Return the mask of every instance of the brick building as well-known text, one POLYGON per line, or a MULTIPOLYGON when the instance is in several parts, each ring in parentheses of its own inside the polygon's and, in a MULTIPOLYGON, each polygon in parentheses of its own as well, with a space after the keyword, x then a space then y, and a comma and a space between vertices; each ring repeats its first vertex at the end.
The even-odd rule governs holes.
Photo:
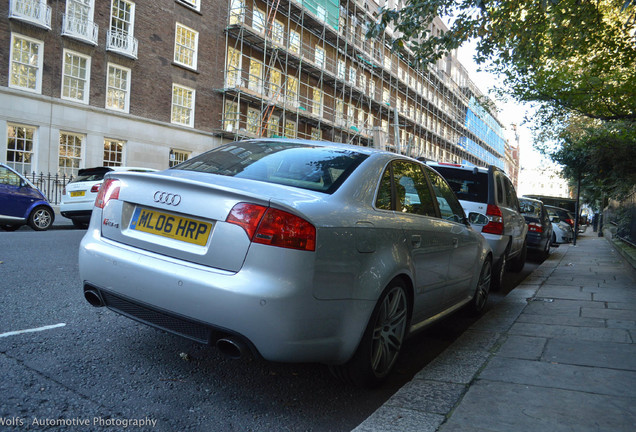
MULTIPOLYGON (((453 55, 425 68, 414 68, 409 52, 392 53, 387 46, 391 31, 374 41, 364 37, 366 23, 376 18, 380 4, 374 0, 166 0, 144 1, 112 0, 6 0, 0 5, 0 82, 0 160, 24 172, 46 172, 75 175, 78 168, 105 165, 124 165, 163 168, 228 141, 246 137, 279 136, 329 140, 381 148, 442 161, 503 165, 505 155, 502 128, 496 118, 476 101, 483 97, 453 55)), ((438 19, 429 31, 443 32, 444 24, 438 19)))

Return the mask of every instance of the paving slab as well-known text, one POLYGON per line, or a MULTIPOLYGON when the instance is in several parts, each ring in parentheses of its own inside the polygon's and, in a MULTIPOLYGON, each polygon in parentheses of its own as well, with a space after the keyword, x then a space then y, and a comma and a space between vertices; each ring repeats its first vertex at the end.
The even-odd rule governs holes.
POLYGON ((524 359, 539 360, 545 348, 548 339, 543 337, 537 337, 514 335, 508 335, 497 352, 498 357, 499 356, 524 359))
POLYGON ((496 355, 481 373, 479 379, 504 382, 579 391, 589 393, 627 397, 633 397, 636 384, 636 372, 607 368, 581 366, 550 362, 505 358, 496 355))
POLYGON ((473 384, 450 418, 439 430, 443 432, 453 432, 480 429, 499 432, 536 432, 540 431, 561 432, 597 432, 601 431, 622 432, 633 432, 636 421, 636 398, 610 396, 520 384, 480 380, 473 384))
MULTIPOLYGON (((636 345, 633 343, 616 343, 592 341, 552 339, 548 341, 543 357, 543 360, 552 362, 576 365, 588 366, 636 371, 636 345)), ((636 384, 633 388, 636 397, 636 384)))

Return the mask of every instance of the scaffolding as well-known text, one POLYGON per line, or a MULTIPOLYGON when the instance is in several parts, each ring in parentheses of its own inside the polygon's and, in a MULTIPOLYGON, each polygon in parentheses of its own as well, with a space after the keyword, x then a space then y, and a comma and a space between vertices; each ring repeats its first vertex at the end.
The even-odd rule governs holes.
POLYGON ((391 33, 387 32, 380 39, 365 38, 367 24, 377 19, 378 5, 371 0, 229 0, 226 31, 225 77, 223 87, 217 90, 223 94, 223 110, 220 135, 233 140, 265 136, 325 140, 379 148, 411 156, 447 162, 501 165, 504 157, 502 128, 493 115, 474 103, 483 96, 457 61, 450 57, 423 68, 414 67, 415 61, 408 51, 395 53, 390 50, 391 33), (490 127, 488 133, 480 133, 479 127, 490 127))

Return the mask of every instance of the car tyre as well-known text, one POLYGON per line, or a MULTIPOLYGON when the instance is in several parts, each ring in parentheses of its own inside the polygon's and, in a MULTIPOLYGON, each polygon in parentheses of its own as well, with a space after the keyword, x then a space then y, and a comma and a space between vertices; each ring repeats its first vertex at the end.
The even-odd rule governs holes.
POLYGON ((522 249, 518 256, 512 261, 510 268, 510 270, 516 273, 518 273, 522 271, 525 265, 527 257, 527 241, 524 240, 524 245, 523 243, 522 249))
POLYGON ((491 289, 494 291, 498 291, 503 288, 503 284, 504 276, 507 264, 508 248, 506 250, 499 260, 492 268, 491 289))
POLYGON ((542 252, 540 258, 542 262, 546 260, 549 256, 550 255, 551 239, 546 239, 544 250, 542 252))
POLYGON ((38 231, 43 231, 48 229, 52 224, 54 216, 52 211, 46 207, 41 206, 34 209, 29 216, 28 220, 28 224, 33 230, 38 231))
POLYGON ((487 303, 490 290, 492 275, 492 259, 488 256, 484 262, 481 269, 474 296, 468 307, 470 314, 477 316, 483 312, 487 303))
POLYGON ((395 365, 407 332, 409 317, 409 303, 407 290, 403 282, 395 279, 383 292, 372 314, 358 347, 351 360, 343 365, 329 366, 332 374, 343 381, 359 387, 372 388, 381 384, 390 373, 395 365))

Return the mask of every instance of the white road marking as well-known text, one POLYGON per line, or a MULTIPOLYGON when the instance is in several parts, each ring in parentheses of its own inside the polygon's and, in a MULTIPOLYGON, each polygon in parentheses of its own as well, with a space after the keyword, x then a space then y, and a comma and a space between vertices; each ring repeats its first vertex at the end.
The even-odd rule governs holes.
POLYGON ((24 333, 37 332, 51 329, 65 326, 67 324, 63 323, 62 323, 51 325, 35 328, 8 332, 0 334, 0 338, 5 337, 22 334, 24 333))

